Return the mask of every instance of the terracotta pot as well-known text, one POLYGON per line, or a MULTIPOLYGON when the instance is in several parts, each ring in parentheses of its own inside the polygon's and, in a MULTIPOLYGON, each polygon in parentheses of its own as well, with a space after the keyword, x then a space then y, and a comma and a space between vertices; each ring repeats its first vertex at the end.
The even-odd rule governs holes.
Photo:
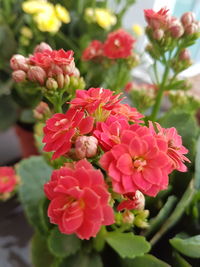
POLYGON ((33 133, 32 131, 26 129, 19 125, 16 125, 15 128, 16 135, 18 136, 20 145, 21 147, 22 154, 22 158, 26 158, 33 155, 37 155, 39 154, 35 145, 33 133))

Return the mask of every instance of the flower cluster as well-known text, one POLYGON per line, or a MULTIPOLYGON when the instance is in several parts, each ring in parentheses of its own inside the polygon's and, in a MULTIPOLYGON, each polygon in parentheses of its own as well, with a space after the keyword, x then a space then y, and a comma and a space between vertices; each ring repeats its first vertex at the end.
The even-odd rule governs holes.
POLYGON ((78 70, 75 66, 73 54, 73 51, 69 50, 70 51, 64 51, 63 49, 57 50, 53 50, 49 45, 45 43, 41 43, 41 44, 35 47, 34 53, 27 58, 21 55, 15 55, 11 58, 10 63, 11 68, 15 71, 11 74, 16 83, 28 81, 35 82, 42 86, 46 85, 47 89, 52 89, 63 88, 67 84, 69 84, 69 76, 78 76, 80 75, 78 70))
POLYGON ((16 174, 12 167, 0 167, 0 199, 4 200, 8 199, 15 190, 18 183, 19 183, 19 179, 16 174))
POLYGON ((39 30, 45 32, 49 32, 56 33, 59 29, 61 27, 62 23, 69 23, 70 21, 70 16, 68 11, 62 5, 58 4, 55 5, 55 6, 51 3, 46 1, 40 0, 38 1, 33 0, 29 1, 25 1, 22 5, 23 11, 29 14, 32 14, 35 21, 37 25, 39 30))
POLYGON ((101 42, 96 40, 92 41, 89 45, 84 51, 82 57, 84 61, 93 60, 104 58, 112 59, 127 58, 132 56, 133 52, 133 48, 135 41, 135 39, 128 33, 122 29, 120 29, 110 33, 104 43, 101 42))
MULTIPOLYGON (((58 224, 60 231, 67 234, 76 233, 81 239, 88 239, 96 235, 102 225, 108 225, 114 223, 113 214, 113 209, 108 205, 109 195, 107 188, 118 196, 116 201, 121 200, 117 208, 118 212, 125 210, 123 220, 133 221, 133 214, 128 210, 137 210, 144 220, 148 215, 144 208, 144 195, 155 196, 162 190, 167 189, 169 181, 169 175, 173 170, 186 171, 185 161, 190 161, 184 156, 188 151, 182 144, 182 140, 175 128, 164 129, 158 124, 149 123, 148 127, 143 125, 142 116, 135 108, 131 108, 128 104, 121 103, 120 94, 115 95, 109 89, 97 88, 91 88, 87 91, 77 89, 75 98, 71 100, 69 109, 65 114, 57 113, 47 120, 44 130, 44 151, 54 151, 53 159, 63 156, 71 159, 74 163, 67 163, 60 169, 54 171, 50 182, 45 185, 45 192, 50 201, 48 215, 52 223, 58 224), (87 160, 88 157, 91 162, 98 163, 107 173, 107 187, 99 170, 95 170, 87 160)), ((146 227, 146 223, 137 216, 138 224, 142 227, 146 227)), ((113 201, 116 200, 113 194, 113 201)))

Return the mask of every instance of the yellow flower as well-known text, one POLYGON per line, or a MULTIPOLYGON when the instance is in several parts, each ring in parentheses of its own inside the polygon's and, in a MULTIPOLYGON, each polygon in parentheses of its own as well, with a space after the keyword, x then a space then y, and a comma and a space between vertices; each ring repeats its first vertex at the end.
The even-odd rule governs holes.
POLYGON ((94 8, 87 8, 85 11, 85 16, 86 20, 90 23, 91 22, 95 22, 101 27, 105 29, 109 29, 111 26, 115 25, 117 21, 116 16, 111 13, 112 12, 107 9, 99 8, 92 9, 94 8))
POLYGON ((21 29, 21 31, 20 31, 23 36, 29 39, 31 39, 33 36, 33 34, 30 28, 25 26, 24 25, 21 29))
POLYGON ((116 24, 117 20, 115 16, 115 15, 112 14, 109 10, 101 8, 96 8, 95 11, 95 15, 97 24, 101 27, 105 29, 109 29, 112 26, 116 24))
POLYGON ((138 24, 134 24, 132 27, 133 32, 138 36, 144 35, 143 34, 144 32, 142 27, 138 24))
POLYGON ((43 12, 38 14, 34 17, 34 18, 40 31, 47 32, 49 32, 56 33, 59 29, 61 25, 61 24, 60 20, 56 17, 54 13, 50 14, 47 12, 43 12))
POLYGON ((64 7, 59 4, 56 4, 55 9, 56 14, 58 18, 59 19, 63 22, 65 23, 69 23, 70 21, 70 16, 68 10, 64 8, 64 7))
POLYGON ((27 1, 23 3, 22 4, 22 8, 24 12, 30 14, 34 14, 39 12, 43 12, 45 10, 47 2, 45 1, 39 0, 41 1, 34 0, 32 1, 27 1))

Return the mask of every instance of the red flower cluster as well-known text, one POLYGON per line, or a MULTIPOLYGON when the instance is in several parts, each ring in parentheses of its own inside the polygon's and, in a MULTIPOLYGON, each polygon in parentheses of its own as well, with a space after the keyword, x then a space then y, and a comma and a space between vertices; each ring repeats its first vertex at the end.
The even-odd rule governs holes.
POLYGON ((0 199, 7 199, 10 195, 15 189, 17 184, 18 184, 19 180, 13 168, 11 167, 0 167, 0 199))
POLYGON ((71 234, 75 233, 80 239, 89 239, 96 236, 102 225, 109 225, 114 223, 114 215, 113 210, 109 204, 110 195, 107 190, 102 173, 98 170, 94 169, 92 165, 86 160, 77 161, 72 168, 64 167, 58 170, 53 171, 50 182, 44 185, 44 190, 46 195, 50 201, 50 204, 48 210, 48 215, 50 218, 51 223, 57 224, 61 232, 67 234, 71 234))
POLYGON ((98 59, 102 57, 106 57, 110 59, 127 58, 132 55, 133 46, 135 42, 135 39, 128 33, 122 29, 119 29, 109 34, 105 42, 103 44, 99 41, 95 40, 90 43, 88 47, 84 50, 82 59, 86 61, 91 60, 98 59))
POLYGON ((53 78, 58 79, 58 83, 60 86, 61 82, 59 81, 63 80, 62 87, 66 76, 66 79, 73 75, 75 76, 79 75, 77 70, 75 66, 73 55, 73 51, 69 50, 70 51, 64 51, 63 49, 57 50, 52 50, 50 46, 44 43, 42 43, 36 47, 33 55, 31 55, 27 58, 21 55, 15 55, 11 58, 10 63, 11 68, 15 71, 12 73, 13 79, 17 82, 22 82, 27 81, 36 82, 40 84, 40 85, 44 85, 48 78, 53 78))
POLYGON ((167 27, 169 22, 171 21, 171 16, 168 14, 169 10, 165 8, 161 8, 158 12, 153 11, 155 10, 149 9, 145 9, 144 12, 145 18, 150 27, 152 27, 153 29, 164 28, 162 27, 167 27))

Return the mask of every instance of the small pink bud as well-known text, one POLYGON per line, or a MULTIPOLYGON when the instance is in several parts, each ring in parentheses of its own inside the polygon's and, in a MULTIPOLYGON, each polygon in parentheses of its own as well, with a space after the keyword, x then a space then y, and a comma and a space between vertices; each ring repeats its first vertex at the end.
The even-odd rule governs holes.
POLYGON ((181 21, 184 26, 184 27, 189 25, 193 23, 192 22, 196 21, 195 20, 195 14, 192 12, 187 12, 183 14, 181 18, 181 21))
POLYGON ((182 25, 177 23, 176 25, 171 26, 169 30, 170 30, 172 37, 176 38, 180 38, 184 33, 184 29, 182 25))
POLYGON ((193 23, 191 24, 186 27, 185 26, 185 30, 186 34, 191 35, 198 32, 199 30, 199 28, 197 24, 195 23, 193 23))
POLYGON ((161 29, 156 29, 153 33, 153 35, 154 39, 159 41, 163 38, 164 34, 164 31, 161 29))
POLYGON ((184 49, 180 52, 179 57, 179 59, 182 60, 190 60, 190 54, 188 49, 184 49))
POLYGON ((134 220, 135 217, 133 213, 127 210, 122 214, 122 219, 123 223, 132 224, 133 224, 134 220))
POLYGON ((47 89, 54 90, 56 90, 58 88, 58 84, 56 80, 53 78, 48 78, 46 82, 46 85, 47 89))
POLYGON ((59 74, 63 74, 63 72, 62 68, 57 65, 53 64, 52 66, 51 64, 51 68, 48 72, 48 77, 52 77, 59 74))
POLYGON ((56 78, 58 85, 59 88, 63 88, 65 80, 64 75, 60 73, 61 74, 58 74, 56 78))
POLYGON ((48 104, 42 101, 38 104, 38 106, 33 110, 34 116, 35 118, 40 120, 43 119, 46 114, 50 113, 50 110, 48 104))
POLYGON ((25 81, 26 77, 26 73, 22 70, 17 70, 12 73, 12 77, 14 80, 14 81, 18 83, 18 82, 22 82, 25 81))
POLYGON ((64 74, 73 75, 75 70, 75 64, 73 60, 69 65, 64 65, 62 68, 64 74))
POLYGON ((46 77, 46 73, 41 67, 37 66, 31 66, 28 71, 27 74, 29 80, 33 82, 38 82, 42 85, 44 84, 46 77))
POLYGON ((98 140, 95 137, 91 136, 79 136, 76 140, 75 145, 76 155, 78 159, 88 158, 93 157, 96 155, 97 151, 98 140))
POLYGON ((35 47, 34 52, 35 53, 42 52, 46 50, 52 51, 52 49, 47 43, 43 42, 40 43, 40 44, 35 47))
POLYGON ((13 56, 10 61, 10 65, 13 70, 20 70, 27 71, 28 69, 27 59, 24 56, 17 54, 13 56))
POLYGON ((136 190, 134 199, 135 201, 135 205, 136 203, 135 209, 140 210, 144 210, 145 204, 145 198, 143 194, 138 190, 136 190))

